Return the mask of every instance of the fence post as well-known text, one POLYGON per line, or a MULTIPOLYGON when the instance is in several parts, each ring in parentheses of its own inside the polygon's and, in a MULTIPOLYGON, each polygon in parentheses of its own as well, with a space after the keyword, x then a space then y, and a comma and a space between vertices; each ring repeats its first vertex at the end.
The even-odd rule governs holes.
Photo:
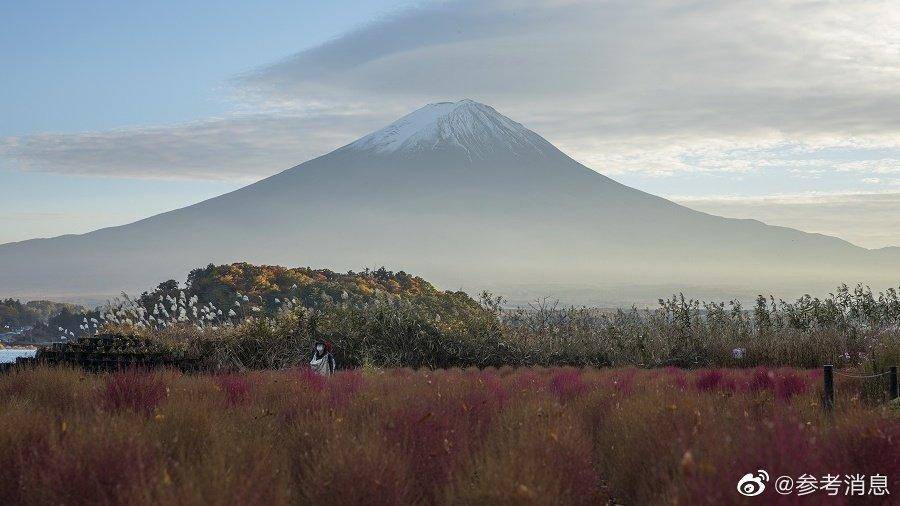
POLYGON ((900 392, 898 392, 898 366, 890 366, 890 375, 889 373, 890 381, 890 399, 892 400, 896 399, 900 396, 900 392))
POLYGON ((824 384, 823 407, 826 413, 830 415, 833 413, 834 407, 834 395, 833 372, 833 365, 825 365, 823 373, 824 384))

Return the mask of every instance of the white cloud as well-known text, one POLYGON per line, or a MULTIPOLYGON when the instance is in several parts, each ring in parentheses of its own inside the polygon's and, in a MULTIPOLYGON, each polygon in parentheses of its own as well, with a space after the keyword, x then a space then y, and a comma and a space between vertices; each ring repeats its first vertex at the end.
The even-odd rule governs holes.
POLYGON ((800 179, 821 179, 842 172, 858 173, 857 180, 895 173, 900 165, 900 34, 900 8, 889 0, 706 0, 700 1, 650 0, 458 0, 427 3, 387 16, 342 36, 234 79, 237 109, 248 113, 189 124, 84 134, 51 134, 3 140, 0 156, 18 169, 127 176, 252 179, 267 175, 336 147, 426 102, 470 97, 490 104, 536 130, 565 151, 599 171, 610 174, 639 173, 661 177, 703 173, 746 174, 778 166, 800 179), (853 151, 852 158, 835 155, 835 151, 853 151))
POLYGON ((273 113, 231 116, 175 125, 130 128, 112 131, 70 134, 45 134, 14 138, 0 139, 0 158, 19 170, 132 178, 231 180, 253 181, 280 171, 340 146, 345 142, 348 131, 362 132, 376 125, 366 116, 351 112, 318 112, 313 114, 273 113))
POLYGON ((900 95, 894 85, 900 72, 900 15, 895 3, 853 0, 838 2, 780 1, 554 1, 441 2, 383 20, 245 76, 239 82, 268 98, 283 96, 287 101, 354 97, 358 100, 387 100, 414 105, 433 98, 473 95, 546 126, 565 122, 565 131, 631 135, 655 132, 713 134, 755 131, 812 132, 829 131, 864 133, 898 128, 900 120, 888 104, 900 105, 900 95))

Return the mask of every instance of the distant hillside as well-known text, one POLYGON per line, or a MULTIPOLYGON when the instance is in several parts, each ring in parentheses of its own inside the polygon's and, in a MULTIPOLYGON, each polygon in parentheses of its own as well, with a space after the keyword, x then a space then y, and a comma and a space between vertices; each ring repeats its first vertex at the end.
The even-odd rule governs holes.
POLYGON ((383 268, 358 272, 338 273, 325 269, 298 268, 242 263, 209 266, 191 270, 183 287, 175 280, 166 281, 134 298, 117 299, 110 304, 88 313, 76 320, 51 319, 50 327, 60 326, 70 336, 91 333, 105 323, 124 324, 156 329, 179 325, 214 326, 238 322, 250 316, 273 315, 283 308, 305 308, 314 309, 343 304, 357 307, 389 301, 402 301, 431 318, 439 318, 449 321, 484 312, 480 304, 463 292, 441 291, 423 279, 403 272, 393 272, 383 268))
MULTIPOLYGON (((191 271, 188 276, 185 291, 186 297, 197 296, 199 302, 210 302, 224 308, 235 299, 238 292, 252 304, 258 304, 267 313, 275 312, 287 301, 296 300, 295 304, 309 308, 316 308, 326 303, 341 302, 352 304, 374 303, 380 297, 399 298, 421 306, 431 307, 435 314, 442 313, 449 317, 458 312, 480 310, 479 304, 463 292, 441 291, 425 280, 402 271, 392 272, 383 267, 376 270, 365 269, 359 272, 338 273, 325 269, 314 269, 306 267, 291 268, 264 265, 260 266, 243 263, 225 265, 212 265, 191 271)), ((149 302, 154 295, 148 294, 141 299, 149 302)))
POLYGON ((71 304, 41 300, 24 302, 14 299, 0 300, 0 333, 4 329, 34 326, 41 323, 46 324, 53 317, 65 312, 72 313, 84 312, 85 308, 71 304))

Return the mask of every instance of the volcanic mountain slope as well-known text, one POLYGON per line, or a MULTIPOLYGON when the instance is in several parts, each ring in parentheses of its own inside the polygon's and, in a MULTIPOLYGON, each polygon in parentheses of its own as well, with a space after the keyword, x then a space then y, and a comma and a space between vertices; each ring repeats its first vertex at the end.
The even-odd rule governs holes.
POLYGON ((900 278, 900 254, 896 249, 868 250, 836 238, 745 220, 727 219, 698 212, 616 182, 574 161, 540 136, 485 105, 470 100, 429 104, 384 128, 343 147, 234 192, 130 224, 89 233, 0 245, 0 295, 35 296, 99 295, 146 289, 165 278, 182 278, 192 268, 210 263, 248 262, 319 267, 343 270, 382 265, 420 274, 446 288, 478 289, 483 286, 554 283, 600 284, 604 283, 726 285, 768 290, 771 286, 824 286, 861 281, 878 286, 895 285, 900 278))

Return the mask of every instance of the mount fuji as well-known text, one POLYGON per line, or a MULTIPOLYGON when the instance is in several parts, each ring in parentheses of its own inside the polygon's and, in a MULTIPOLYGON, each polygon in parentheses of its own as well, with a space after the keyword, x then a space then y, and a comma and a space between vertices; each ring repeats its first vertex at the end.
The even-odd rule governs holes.
POLYGON ((900 278, 900 252, 896 248, 869 250, 832 237, 746 220, 728 219, 698 212, 616 182, 574 161, 536 133, 481 103, 464 100, 426 105, 386 127, 341 148, 233 192, 137 222, 87 233, 0 245, 0 296, 40 297, 99 297, 148 289, 166 278, 182 279, 190 269, 208 264, 238 261, 347 270, 382 266, 414 272, 446 288, 477 289, 520 286, 601 285, 731 286, 750 292, 786 287, 809 291, 843 282, 895 286, 900 278))

